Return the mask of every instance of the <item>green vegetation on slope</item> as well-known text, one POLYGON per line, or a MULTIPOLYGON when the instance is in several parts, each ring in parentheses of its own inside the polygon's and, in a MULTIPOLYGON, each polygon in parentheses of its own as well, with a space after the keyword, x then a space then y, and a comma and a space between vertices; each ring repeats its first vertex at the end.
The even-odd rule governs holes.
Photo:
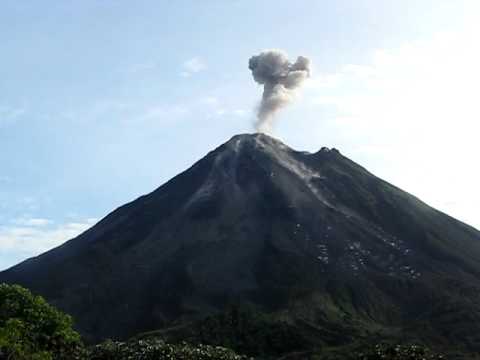
POLYGON ((46 302, 42 297, 33 295, 30 291, 17 285, 0 284, 0 358, 13 359, 45 360, 52 359, 73 359, 82 345, 79 334, 72 329, 72 321, 71 317, 60 312, 46 302))
POLYGON ((44 299, 17 285, 0 284, 0 360, 160 360, 247 360, 255 358, 236 354, 235 350, 259 359, 323 360, 445 360, 443 356, 434 354, 424 347, 416 345, 403 346, 397 345, 379 345, 373 346, 366 342, 356 345, 356 351, 348 351, 348 346, 334 349, 320 349, 306 339, 296 326, 276 320, 271 316, 258 311, 253 307, 236 305, 232 306, 223 313, 209 317, 188 326, 140 335, 135 339, 125 342, 107 340, 101 344, 87 348, 83 346, 79 334, 72 329, 72 319, 47 303, 44 299))
POLYGON ((156 340, 121 342, 108 341, 96 346, 86 349, 81 342, 80 335, 72 329, 72 318, 49 305, 42 297, 33 295, 29 290, 17 285, 0 284, 0 360, 128 360, 165 360, 169 359, 188 360, 244 360, 248 357, 238 355, 226 348, 203 345, 192 346, 185 343, 175 344, 169 344, 162 340, 156 340))
POLYGON ((240 353, 252 356, 259 356, 267 358, 276 358, 283 354, 312 348, 312 344, 300 334, 297 328, 285 322, 276 320, 271 316, 261 312, 252 306, 246 305, 231 305, 227 310, 219 314, 210 316, 202 320, 183 326, 156 332, 139 335, 138 338, 149 338, 162 337, 172 342, 186 341, 196 344, 206 344, 230 348, 240 353))

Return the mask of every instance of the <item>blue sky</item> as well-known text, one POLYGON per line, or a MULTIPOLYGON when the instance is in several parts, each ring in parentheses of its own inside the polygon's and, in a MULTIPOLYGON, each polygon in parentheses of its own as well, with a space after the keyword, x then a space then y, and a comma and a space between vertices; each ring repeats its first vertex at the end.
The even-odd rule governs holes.
POLYGON ((261 1, 239 0, 197 1, 4 1, 0 3, 0 270, 57 245, 83 231, 118 206, 152 190, 237 133, 252 132, 253 112, 262 90, 253 81, 247 66, 249 57, 266 48, 284 49, 292 58, 302 54, 312 59, 314 72, 296 102, 279 114, 273 135, 297 149, 315 151, 324 146, 335 147, 376 174, 410 192, 447 213, 480 228, 480 216, 475 206, 480 202, 478 159, 479 110, 477 104, 480 53, 479 32, 480 4, 476 1, 409 0, 261 1))

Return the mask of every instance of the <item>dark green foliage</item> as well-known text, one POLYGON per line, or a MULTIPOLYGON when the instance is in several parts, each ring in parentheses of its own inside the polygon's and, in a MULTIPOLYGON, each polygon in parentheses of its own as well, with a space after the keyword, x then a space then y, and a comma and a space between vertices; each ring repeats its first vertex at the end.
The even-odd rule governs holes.
POLYGON ((88 357, 89 360, 128 360, 132 359, 139 360, 169 360, 173 359, 180 360, 247 360, 247 357, 235 354, 233 351, 222 347, 216 347, 205 345, 192 346, 186 343, 176 344, 170 344, 158 339, 151 339, 149 340, 141 340, 126 342, 107 341, 92 348, 88 357))
POLYGON ((62 313, 51 306, 41 297, 32 295, 30 291, 17 285, 0 284, 0 356, 10 359, 46 360, 51 359, 74 359, 81 350, 82 346, 79 334, 72 329, 72 321, 71 317, 62 313))
POLYGON ((306 346, 305 342, 291 326, 284 322, 275 321, 266 315, 256 311, 253 308, 236 306, 233 306, 224 313, 218 316, 213 316, 206 319, 199 325, 199 333, 200 341, 213 344, 220 344, 237 350, 243 353, 254 355, 277 355, 292 351, 301 349, 306 346))
POLYGON ((238 352, 252 356, 273 357, 294 351, 302 350, 311 346, 295 327, 285 322, 276 320, 267 314, 257 311, 254 307, 246 305, 232 305, 224 312, 214 316, 210 316, 189 326, 171 333, 167 332, 162 334, 173 341, 180 341, 184 340, 194 343, 222 346, 233 349, 238 352))
POLYGON ((371 350, 365 353, 360 353, 356 360, 446 360, 446 358, 442 355, 432 353, 428 348, 418 345, 394 345, 378 344, 371 350))
POLYGON ((369 345, 357 347, 357 351, 346 351, 342 347, 317 353, 318 347, 313 351, 315 347, 304 338, 298 328, 285 322, 281 322, 249 305, 232 305, 224 313, 208 317, 189 326, 178 329, 174 332, 167 331, 149 334, 145 338, 122 342, 110 340, 86 350, 82 345, 80 337, 72 328, 72 319, 47 303, 42 297, 33 295, 27 290, 17 285, 0 284, 0 360, 157 360, 244 360, 253 359, 243 355, 239 355, 230 349, 262 359, 272 358, 297 359, 313 358, 318 359, 381 360, 442 360, 447 358, 433 353, 428 348, 418 345, 377 345, 369 350, 369 345), (164 336, 166 340, 157 337, 164 336))

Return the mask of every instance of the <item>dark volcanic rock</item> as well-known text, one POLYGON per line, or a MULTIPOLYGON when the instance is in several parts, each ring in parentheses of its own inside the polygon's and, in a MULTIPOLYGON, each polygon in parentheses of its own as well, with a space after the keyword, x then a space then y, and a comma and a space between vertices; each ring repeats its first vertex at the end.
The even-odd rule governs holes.
POLYGON ((426 205, 416 198, 374 176, 333 149, 322 148, 318 153, 298 152, 263 134, 234 136, 235 137, 153 192, 117 209, 85 233, 57 248, 0 273, 0 281, 19 283, 42 295, 63 310, 73 315, 81 332, 91 339, 126 337, 139 332, 180 323, 216 312, 232 302, 249 302, 292 322, 301 323, 320 333, 341 333, 346 339, 371 332, 387 330, 405 338, 413 336, 439 343, 455 342, 471 350, 480 349, 480 232, 426 205))

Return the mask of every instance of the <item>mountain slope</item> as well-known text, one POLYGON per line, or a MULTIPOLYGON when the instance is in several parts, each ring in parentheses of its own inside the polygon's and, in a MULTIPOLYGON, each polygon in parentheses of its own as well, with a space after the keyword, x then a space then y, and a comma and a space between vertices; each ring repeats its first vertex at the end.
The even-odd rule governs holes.
POLYGON ((335 334, 328 341, 347 341, 351 338, 381 332, 405 338, 416 336, 439 345, 455 342, 471 351, 480 349, 480 232, 426 205, 416 198, 379 179, 335 150, 323 148, 317 153, 296 152, 268 135, 237 135, 186 170, 153 192, 117 209, 85 233, 57 248, 0 273, 0 281, 19 283, 45 296, 49 301, 75 317, 80 331, 91 339, 129 336, 138 332, 178 324, 216 312, 233 302, 249 302, 286 320, 310 329, 317 334, 335 334))

